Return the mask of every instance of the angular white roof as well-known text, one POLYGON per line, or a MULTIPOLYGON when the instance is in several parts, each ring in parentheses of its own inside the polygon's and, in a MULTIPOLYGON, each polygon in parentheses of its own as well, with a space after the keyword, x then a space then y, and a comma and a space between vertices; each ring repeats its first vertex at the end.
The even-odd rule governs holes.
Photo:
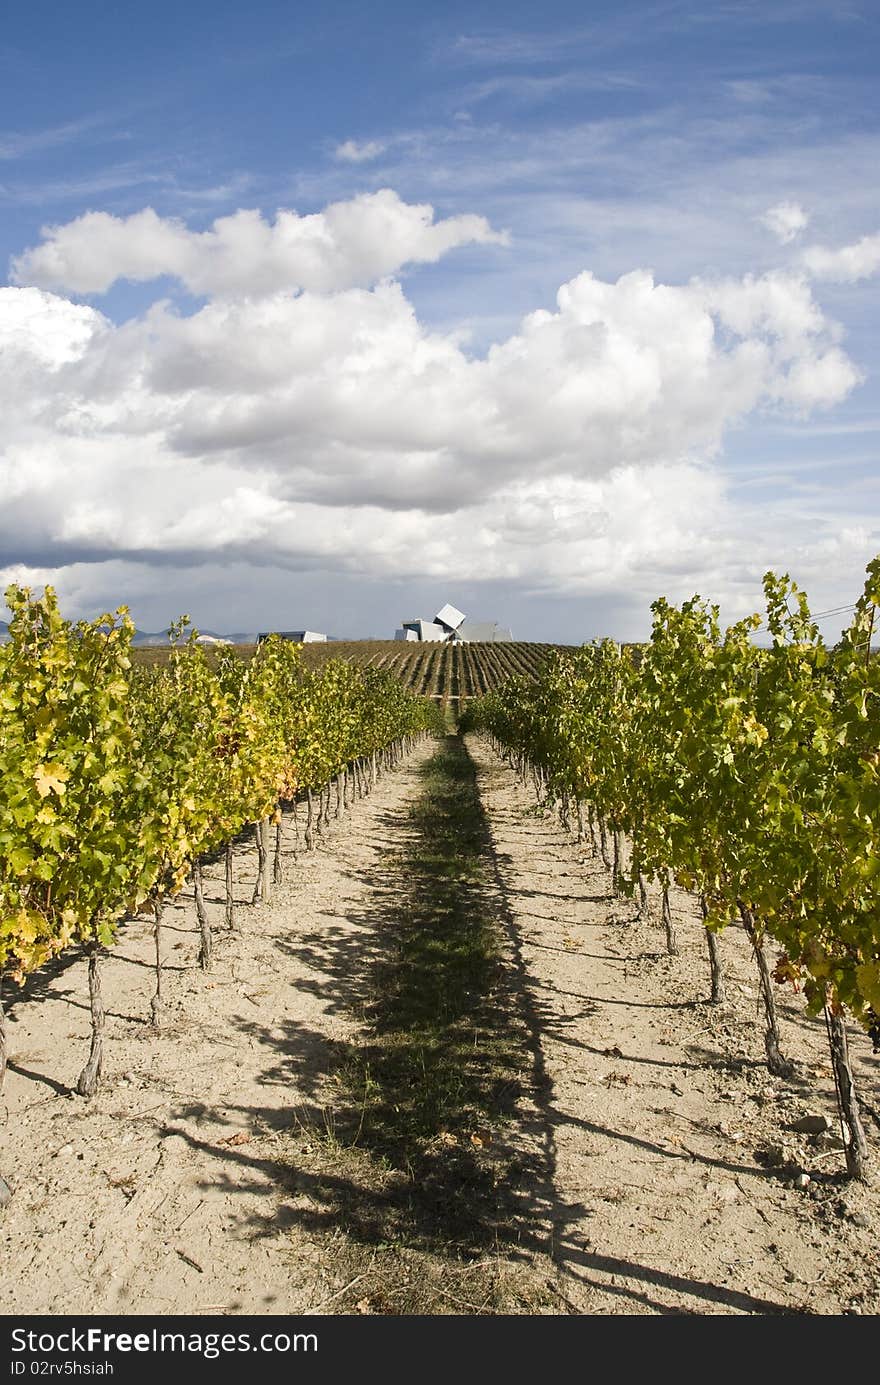
POLYGON ((457 629, 465 619, 465 615, 450 604, 445 604, 434 618, 436 623, 442 624, 453 630, 457 629))

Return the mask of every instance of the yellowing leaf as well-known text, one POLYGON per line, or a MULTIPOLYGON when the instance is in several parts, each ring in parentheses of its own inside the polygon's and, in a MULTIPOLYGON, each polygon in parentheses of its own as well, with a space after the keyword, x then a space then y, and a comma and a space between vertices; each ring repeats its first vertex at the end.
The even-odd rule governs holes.
POLYGON ((874 962, 869 962, 856 967, 856 975, 860 992, 867 1002, 875 1011, 880 1012, 880 963, 874 962))
POLYGON ((66 767, 54 762, 47 762, 40 765, 34 773, 34 783, 41 798, 46 798, 51 791, 61 796, 65 791, 70 772, 66 767))

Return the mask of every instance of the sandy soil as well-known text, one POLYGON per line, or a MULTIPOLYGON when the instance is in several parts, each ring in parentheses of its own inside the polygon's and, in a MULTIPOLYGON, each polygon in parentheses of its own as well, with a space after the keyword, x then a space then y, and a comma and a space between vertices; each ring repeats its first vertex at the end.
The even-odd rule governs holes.
MULTIPOLYGON (((134 921, 104 966, 107 1042, 104 1084, 92 1102, 70 1094, 87 1050, 89 1020, 84 963, 77 959, 9 1003, 10 1068, 0 1102, 0 1171, 13 1194, 1 1215, 5 1313, 323 1313, 389 1311, 369 1278, 381 1273, 382 1259, 345 1261, 345 1233, 313 1172, 313 1147, 333 1141, 337 1047, 362 1033, 369 966, 384 945, 375 925, 377 895, 394 889, 394 860, 431 746, 425 746, 332 830, 316 852, 294 858, 288 833, 287 878, 267 906, 250 907, 255 852, 244 843, 237 852, 238 925, 223 929, 219 865, 208 871, 209 908, 218 926, 214 972, 200 973, 192 901, 184 896, 165 914, 166 1026, 158 1035, 150 1026, 152 935, 147 921, 134 921)), ((525 1030, 531 1076, 504 1141, 530 1154, 534 1175, 518 1250, 497 1256, 546 1287, 545 1300, 524 1298, 518 1311, 593 1314, 832 1314, 880 1312, 880 1190, 846 1182, 834 1131, 812 1138, 789 1129, 801 1115, 835 1115, 824 1031, 791 993, 781 994, 784 1041, 800 1072, 791 1084, 771 1079, 764 1065, 754 970, 741 932, 722 939, 731 997, 725 1007, 709 1006, 705 945, 692 899, 674 897, 681 956, 668 958, 659 926, 635 921, 631 904, 610 898, 607 872, 534 802, 483 742, 469 740, 492 842, 493 894, 525 1030)), ((880 1062, 858 1032, 852 1039, 869 1140, 878 1143, 880 1062)), ((448 1293, 446 1311, 473 1312, 483 1307, 448 1293)))

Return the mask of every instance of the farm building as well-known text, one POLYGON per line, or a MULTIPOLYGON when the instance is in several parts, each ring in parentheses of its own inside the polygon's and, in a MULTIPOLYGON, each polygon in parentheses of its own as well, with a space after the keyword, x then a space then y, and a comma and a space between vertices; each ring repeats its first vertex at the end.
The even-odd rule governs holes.
POLYGON ((294 642, 300 643, 327 642, 329 636, 325 634, 307 630, 285 631, 264 632, 258 633, 258 643, 268 638, 270 633, 276 634, 281 638, 294 642))
POLYGON ((404 641, 487 642, 513 641, 512 631, 500 626, 497 622, 471 620, 453 606, 448 604, 443 606, 432 621, 417 619, 406 621, 395 632, 395 639, 404 641))

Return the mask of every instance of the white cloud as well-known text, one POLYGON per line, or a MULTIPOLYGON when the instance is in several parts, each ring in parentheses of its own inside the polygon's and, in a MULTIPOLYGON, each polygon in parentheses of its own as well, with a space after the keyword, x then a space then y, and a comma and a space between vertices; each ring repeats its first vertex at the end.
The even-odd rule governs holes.
POLYGON ((83 135, 90 132, 104 123, 103 117, 93 116, 40 130, 27 132, 0 131, 0 160, 4 161, 22 159, 32 154, 59 147, 78 141, 83 135))
MULTIPOLYGON (((620 638, 644 638, 650 630, 649 602, 661 593, 677 603, 697 593, 720 602, 725 620, 763 609, 761 577, 768 567, 791 572, 807 591, 816 611, 851 602, 861 589, 865 566, 880 547, 880 531, 819 494, 781 507, 735 498, 714 466, 625 467, 592 482, 552 479, 517 483, 464 513, 426 518, 415 513, 303 505, 287 508, 260 499, 216 484, 182 510, 178 547, 121 557, 55 552, 54 566, 16 563, 0 571, 0 592, 8 581, 34 585, 53 582, 68 614, 90 616, 127 599, 141 628, 159 629, 185 608, 204 626, 227 631, 306 623, 336 634, 389 636, 402 616, 436 609, 442 599, 457 595, 463 608, 486 617, 505 615, 520 638, 529 636, 524 612, 541 610, 531 637, 576 642, 609 632, 620 638), (245 505, 253 539, 239 547, 222 548, 223 531, 245 536, 234 511, 245 505), (191 526, 200 518, 217 547, 203 548, 193 563, 191 526), (290 543, 290 524, 299 526, 301 544, 290 543)), ((826 636, 834 638, 843 618, 821 622, 826 636)), ((121 510, 127 523, 138 518, 131 507, 121 510)), ((173 487, 172 472, 158 481, 173 487)))
POLYGON ((82 358, 94 336, 111 327, 109 322, 92 308, 72 303, 35 288, 17 289, 0 287, 0 352, 7 369, 26 366, 32 362, 51 371, 82 358))
POLYGON ((782 244, 789 244, 809 225, 809 216, 797 202, 783 201, 768 209, 760 218, 763 225, 773 233, 782 244))
POLYGON ((614 90, 629 84, 626 80, 607 73, 593 78, 573 72, 539 76, 519 74, 494 76, 465 88, 460 94, 460 99, 464 105, 471 106, 500 97, 521 105, 542 103, 568 90, 589 88, 603 90, 614 90))
POLYGON ((292 569, 312 565, 397 579, 419 574, 530 583, 534 588, 585 591, 669 578, 745 559, 725 538, 726 506, 720 474, 709 462, 719 454, 727 430, 758 410, 809 411, 842 401, 860 377, 802 275, 780 272, 666 285, 639 269, 608 283, 585 271, 561 286, 554 311, 535 311, 484 356, 469 357, 456 334, 426 330, 400 284, 385 277, 388 260, 432 259, 459 242, 476 217, 440 221, 388 194, 334 205, 314 219, 318 247, 307 275, 298 217, 292 241, 254 214, 240 213, 201 236, 149 212, 121 221, 97 213, 57 229, 17 266, 67 282, 123 273, 173 272, 212 296, 187 317, 165 300, 118 328, 93 309, 33 286, 0 289, 0 403, 5 423, 0 465, 0 548, 11 562, 41 568, 103 562, 186 564, 256 562, 292 569), (298 256, 300 292, 277 287, 298 256))
POLYGON ((880 269, 880 233, 863 237, 857 242, 835 250, 818 245, 810 247, 803 252, 803 261, 807 270, 814 278, 839 282, 850 283, 874 276, 880 269))
POLYGON ((372 161, 383 153, 386 147, 385 143, 378 141, 369 141, 359 142, 353 139, 349 139, 336 146, 333 157, 338 161, 350 163, 360 163, 372 161))
POLYGON ((90 212, 66 224, 44 229, 42 242, 13 261, 11 277, 15 283, 80 294, 105 293, 117 279, 147 281, 165 275, 178 279, 191 292, 201 295, 247 296, 302 289, 330 293, 394 274, 407 264, 435 262, 450 249, 469 243, 507 244, 506 234, 494 231, 484 217, 464 214, 436 222, 430 204, 406 204, 389 188, 330 204, 323 212, 302 216, 293 211, 279 210, 273 223, 266 221, 258 210, 241 210, 215 221, 209 231, 192 232, 179 220, 159 217, 151 207, 123 219, 103 212, 90 212))

